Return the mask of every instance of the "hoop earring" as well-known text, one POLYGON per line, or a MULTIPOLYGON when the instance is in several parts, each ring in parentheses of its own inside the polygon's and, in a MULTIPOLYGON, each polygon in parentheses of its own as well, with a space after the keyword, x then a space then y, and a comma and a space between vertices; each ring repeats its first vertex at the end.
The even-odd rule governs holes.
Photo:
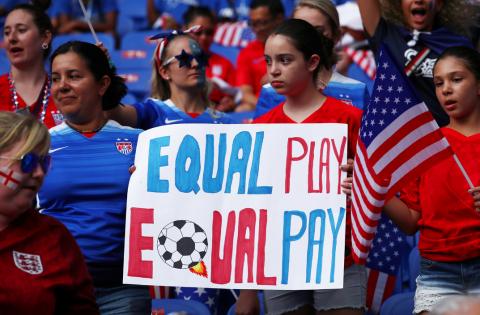
POLYGON ((48 49, 49 45, 46 43, 42 43, 41 47, 43 47, 41 48, 45 50, 48 49))

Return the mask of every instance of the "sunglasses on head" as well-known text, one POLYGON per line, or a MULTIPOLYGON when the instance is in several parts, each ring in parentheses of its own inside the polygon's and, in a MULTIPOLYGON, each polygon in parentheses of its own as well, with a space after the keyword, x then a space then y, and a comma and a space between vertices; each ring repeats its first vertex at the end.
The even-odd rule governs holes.
POLYGON ((207 66, 208 64, 208 57, 203 51, 197 54, 191 54, 182 49, 182 50, 181 54, 172 57, 166 60, 163 64, 163 66, 166 66, 173 62, 174 60, 178 60, 180 69, 181 68, 185 66, 186 67, 191 68, 193 59, 197 61, 199 69, 207 66))
POLYGON ((32 173, 39 164, 45 174, 48 171, 51 163, 51 155, 41 156, 31 152, 26 154, 19 158, 10 157, 4 156, 0 156, 0 158, 5 159, 16 160, 21 161, 21 168, 22 172, 27 173, 32 173))

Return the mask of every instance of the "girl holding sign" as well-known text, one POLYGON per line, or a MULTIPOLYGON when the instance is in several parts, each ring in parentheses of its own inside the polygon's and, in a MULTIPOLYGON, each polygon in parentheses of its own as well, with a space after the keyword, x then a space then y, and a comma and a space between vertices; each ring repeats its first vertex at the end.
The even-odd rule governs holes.
MULTIPOLYGON (((348 125, 348 158, 353 158, 361 117, 361 110, 330 97, 325 96, 316 86, 317 77, 323 69, 329 70, 334 64, 335 60, 332 47, 333 43, 322 35, 311 25, 303 20, 293 19, 285 21, 266 41, 265 56, 270 83, 275 88, 276 92, 285 96, 287 100, 253 122, 258 123, 340 123, 348 125)), ((363 314, 366 296, 366 275, 364 267, 353 264, 350 254, 350 215, 347 215, 346 255, 345 260, 344 288, 336 290, 302 291, 265 291, 265 302, 269 314, 314 314, 363 314)), ((248 290, 242 290, 237 305, 237 314, 254 314, 258 305, 256 293, 248 290)))
POLYGON ((480 150, 480 53, 471 48, 454 47, 445 50, 439 57, 434 67, 434 81, 436 95, 440 104, 450 118, 450 123, 441 130, 452 147, 455 155, 444 160, 435 165, 401 191, 400 199, 395 197, 384 207, 385 211, 401 229, 410 234, 420 231, 419 251, 421 256, 420 273, 417 279, 414 314, 424 314, 430 311, 433 305, 441 299, 449 295, 480 294, 480 169, 478 162, 480 150), (461 162, 462 167, 457 164, 456 159, 461 162), (462 168, 466 170, 466 174, 462 174, 462 168))

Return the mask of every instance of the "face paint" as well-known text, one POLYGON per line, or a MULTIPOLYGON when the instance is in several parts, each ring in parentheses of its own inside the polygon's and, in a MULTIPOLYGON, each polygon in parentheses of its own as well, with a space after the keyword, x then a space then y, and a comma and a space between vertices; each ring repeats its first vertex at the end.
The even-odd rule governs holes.
POLYGON ((8 167, 0 167, 0 182, 2 185, 14 190, 18 187, 20 182, 22 178, 22 174, 13 170, 8 167))
MULTIPOLYGON (((198 84, 199 86, 203 86, 206 82, 206 70, 207 62, 199 62, 198 68, 200 72, 200 76, 198 78, 198 84)), ((202 50, 197 42, 193 40, 189 40, 189 46, 193 55, 203 55, 205 54, 202 50)))

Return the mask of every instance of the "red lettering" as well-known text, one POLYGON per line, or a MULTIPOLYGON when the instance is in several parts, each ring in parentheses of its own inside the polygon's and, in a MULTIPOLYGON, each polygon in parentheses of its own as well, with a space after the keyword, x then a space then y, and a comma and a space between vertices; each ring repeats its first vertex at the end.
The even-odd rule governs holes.
POLYGON ((257 284, 266 285, 276 285, 276 277, 266 277, 264 273, 265 257, 266 230, 267 222, 267 211, 264 209, 260 209, 259 230, 258 240, 257 259, 257 284))
POLYGON ((230 282, 231 272, 233 241, 234 236, 236 219, 235 212, 231 210, 228 216, 227 225, 225 235, 225 240, 223 254, 223 259, 220 258, 220 243, 222 239, 221 231, 222 223, 222 214, 218 211, 214 211, 213 216, 212 231, 212 235, 211 278, 212 283, 225 284, 230 282))
POLYGON ((253 266, 255 243, 255 235, 256 215, 254 210, 250 208, 242 209, 239 214, 238 230, 237 247, 235 267, 235 283, 243 283, 243 272, 245 257, 246 254, 247 262, 248 275, 247 280, 249 283, 253 282, 253 266))
MULTIPOLYGON (((315 143, 313 140, 310 144, 309 160, 308 169, 308 192, 311 193, 321 193, 321 188, 317 189, 314 188, 313 177, 313 169, 314 159, 315 143)), ((320 176, 319 181, 321 181, 322 180, 320 176)), ((319 184, 320 188, 321 187, 320 185, 322 184, 319 184)))
POLYGON ((153 237, 148 237, 142 236, 142 224, 153 224, 153 217, 154 212, 153 209, 137 208, 131 208, 129 248, 128 276, 134 277, 149 278, 153 277, 153 261, 143 261, 141 255, 141 250, 153 250, 153 237))
MULTIPOLYGON (((347 140, 345 136, 344 138, 343 136, 341 145, 339 150, 338 151, 335 142, 332 138, 332 141, 334 154, 338 162, 338 165, 340 166, 342 162, 344 153, 345 153, 346 140, 347 140)), ((341 175, 341 171, 339 167, 338 171, 338 181, 337 194, 340 194, 341 192, 341 180, 340 182, 341 175)))
POLYGON ((330 162, 329 160, 330 156, 330 143, 329 139, 325 138, 324 138, 321 143, 320 155, 319 170, 320 192, 323 192, 323 171, 325 167, 326 187, 326 193, 330 193, 330 172, 329 174, 330 162))
POLYGON ((285 193, 289 193, 290 191, 290 179, 292 162, 301 160, 306 156, 307 152, 307 144, 304 139, 297 137, 293 137, 295 138, 289 138, 288 140, 287 149, 286 166, 285 187, 285 193), (293 141, 297 142, 301 144, 303 149, 303 153, 299 156, 296 157, 292 156, 292 151, 293 141))

